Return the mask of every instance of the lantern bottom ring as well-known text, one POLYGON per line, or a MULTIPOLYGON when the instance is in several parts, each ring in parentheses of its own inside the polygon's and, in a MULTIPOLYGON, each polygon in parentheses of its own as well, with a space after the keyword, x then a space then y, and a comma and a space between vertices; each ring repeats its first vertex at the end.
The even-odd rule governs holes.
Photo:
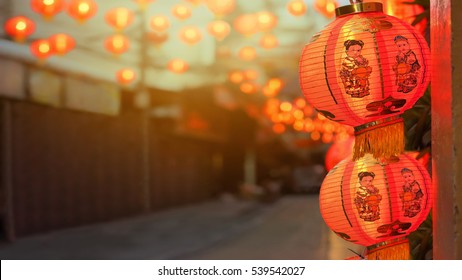
POLYGON ((382 127, 405 121, 401 118, 400 114, 399 116, 395 116, 387 118, 377 120, 358 126, 354 127, 354 131, 355 136, 359 135, 368 131, 382 127))
POLYGON ((367 247, 367 259, 371 260, 372 259, 381 260, 379 259, 386 260, 406 260, 410 259, 410 250, 409 241, 407 237, 401 237, 403 238, 398 238, 378 243, 367 247))

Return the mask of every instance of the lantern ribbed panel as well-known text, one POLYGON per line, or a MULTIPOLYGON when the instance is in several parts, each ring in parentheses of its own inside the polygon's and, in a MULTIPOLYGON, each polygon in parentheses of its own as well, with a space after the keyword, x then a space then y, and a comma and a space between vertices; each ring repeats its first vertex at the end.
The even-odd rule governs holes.
POLYGON ((303 92, 308 101, 322 114, 330 119, 347 125, 356 126, 376 120, 398 115, 411 108, 423 94, 428 85, 430 77, 430 55, 428 46, 422 35, 415 31, 412 26, 396 18, 380 12, 364 12, 339 17, 323 30, 312 37, 311 42, 304 47, 299 66, 300 84, 303 92), (356 41, 362 41, 362 46, 358 45, 356 41), (355 54, 354 48, 359 49, 355 54))
POLYGON ((399 155, 399 161, 387 164, 381 163, 368 154, 360 160, 354 161, 347 159, 343 160, 330 171, 323 182, 320 192, 320 208, 321 214, 326 223, 337 235, 346 240, 364 246, 369 246, 381 242, 406 236, 416 229, 426 218, 432 206, 432 188, 430 176, 424 167, 411 156, 406 154, 399 155), (371 186, 365 188, 369 179, 372 179, 371 186), (373 173, 373 177, 364 172, 373 173))

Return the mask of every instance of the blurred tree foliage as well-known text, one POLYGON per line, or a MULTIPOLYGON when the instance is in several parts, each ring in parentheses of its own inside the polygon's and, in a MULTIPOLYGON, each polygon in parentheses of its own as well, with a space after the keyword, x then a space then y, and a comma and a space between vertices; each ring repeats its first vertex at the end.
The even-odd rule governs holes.
MULTIPOLYGON (((413 151, 419 151, 418 159, 428 153, 431 157, 431 88, 429 86, 424 94, 415 105, 414 107, 403 114, 405 128, 406 144, 406 150, 413 151)), ((410 234, 409 238, 410 242, 411 255, 412 259, 420 260, 425 259, 432 259, 432 247, 433 243, 432 226, 432 211, 427 218, 416 231, 410 234)), ((430 0, 415 0, 411 2, 403 2, 403 4, 410 5, 418 5, 423 8, 423 12, 415 16, 412 25, 416 25, 426 18, 427 26, 424 34, 429 44, 430 14, 430 0)), ((431 159, 426 169, 431 173, 431 159)))

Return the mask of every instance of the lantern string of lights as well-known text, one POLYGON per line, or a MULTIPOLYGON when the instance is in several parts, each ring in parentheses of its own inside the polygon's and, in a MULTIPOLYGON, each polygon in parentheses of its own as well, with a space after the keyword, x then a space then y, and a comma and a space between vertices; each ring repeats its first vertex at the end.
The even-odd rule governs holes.
POLYGON ((331 168, 320 189, 320 209, 325 222, 337 235, 345 240, 368 247, 367 259, 409 259, 409 243, 406 237, 423 222, 431 209, 433 192, 430 177, 425 167, 404 151, 404 126, 401 114, 412 107, 423 94, 429 84, 430 72, 430 55, 427 43, 421 34, 408 24, 401 20, 383 13, 382 4, 374 2, 362 3, 362 0, 350 0, 350 5, 335 8, 336 19, 323 30, 315 34, 303 50, 299 63, 300 86, 308 102, 321 114, 330 120, 354 127, 355 132, 353 155, 331 168))

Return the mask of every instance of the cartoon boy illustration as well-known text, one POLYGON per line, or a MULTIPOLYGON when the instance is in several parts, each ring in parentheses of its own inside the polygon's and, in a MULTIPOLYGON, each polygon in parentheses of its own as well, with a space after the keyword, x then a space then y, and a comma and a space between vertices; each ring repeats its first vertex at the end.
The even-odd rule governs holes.
POLYGON ((368 60, 360 54, 364 45, 363 41, 359 40, 346 40, 344 44, 347 56, 344 59, 342 63, 342 68, 339 72, 347 94, 352 95, 350 97, 361 98, 370 94, 369 89, 369 82, 368 78, 372 72, 372 68, 368 64, 368 60))
POLYGON ((396 56, 396 60, 393 66, 393 70, 396 75, 396 83, 398 86, 398 92, 408 93, 414 89, 417 85, 421 66, 420 65, 416 55, 410 48, 408 40, 406 37, 399 35, 394 38, 395 45, 396 45, 398 49, 398 53, 396 56))
POLYGON ((401 173, 405 182, 403 187, 403 191, 400 195, 403 205, 404 216, 409 217, 413 217, 417 215, 421 210, 421 202, 424 195, 420 187, 420 184, 416 181, 414 176, 413 171, 407 168, 402 168, 401 173))
POLYGON ((372 185, 374 177, 375 179, 375 175, 373 172, 369 172, 361 172, 358 174, 360 186, 356 191, 355 204, 359 214, 360 218, 366 221, 374 221, 380 219, 380 211, 379 204, 382 198, 382 197, 379 193, 379 189, 372 185))

